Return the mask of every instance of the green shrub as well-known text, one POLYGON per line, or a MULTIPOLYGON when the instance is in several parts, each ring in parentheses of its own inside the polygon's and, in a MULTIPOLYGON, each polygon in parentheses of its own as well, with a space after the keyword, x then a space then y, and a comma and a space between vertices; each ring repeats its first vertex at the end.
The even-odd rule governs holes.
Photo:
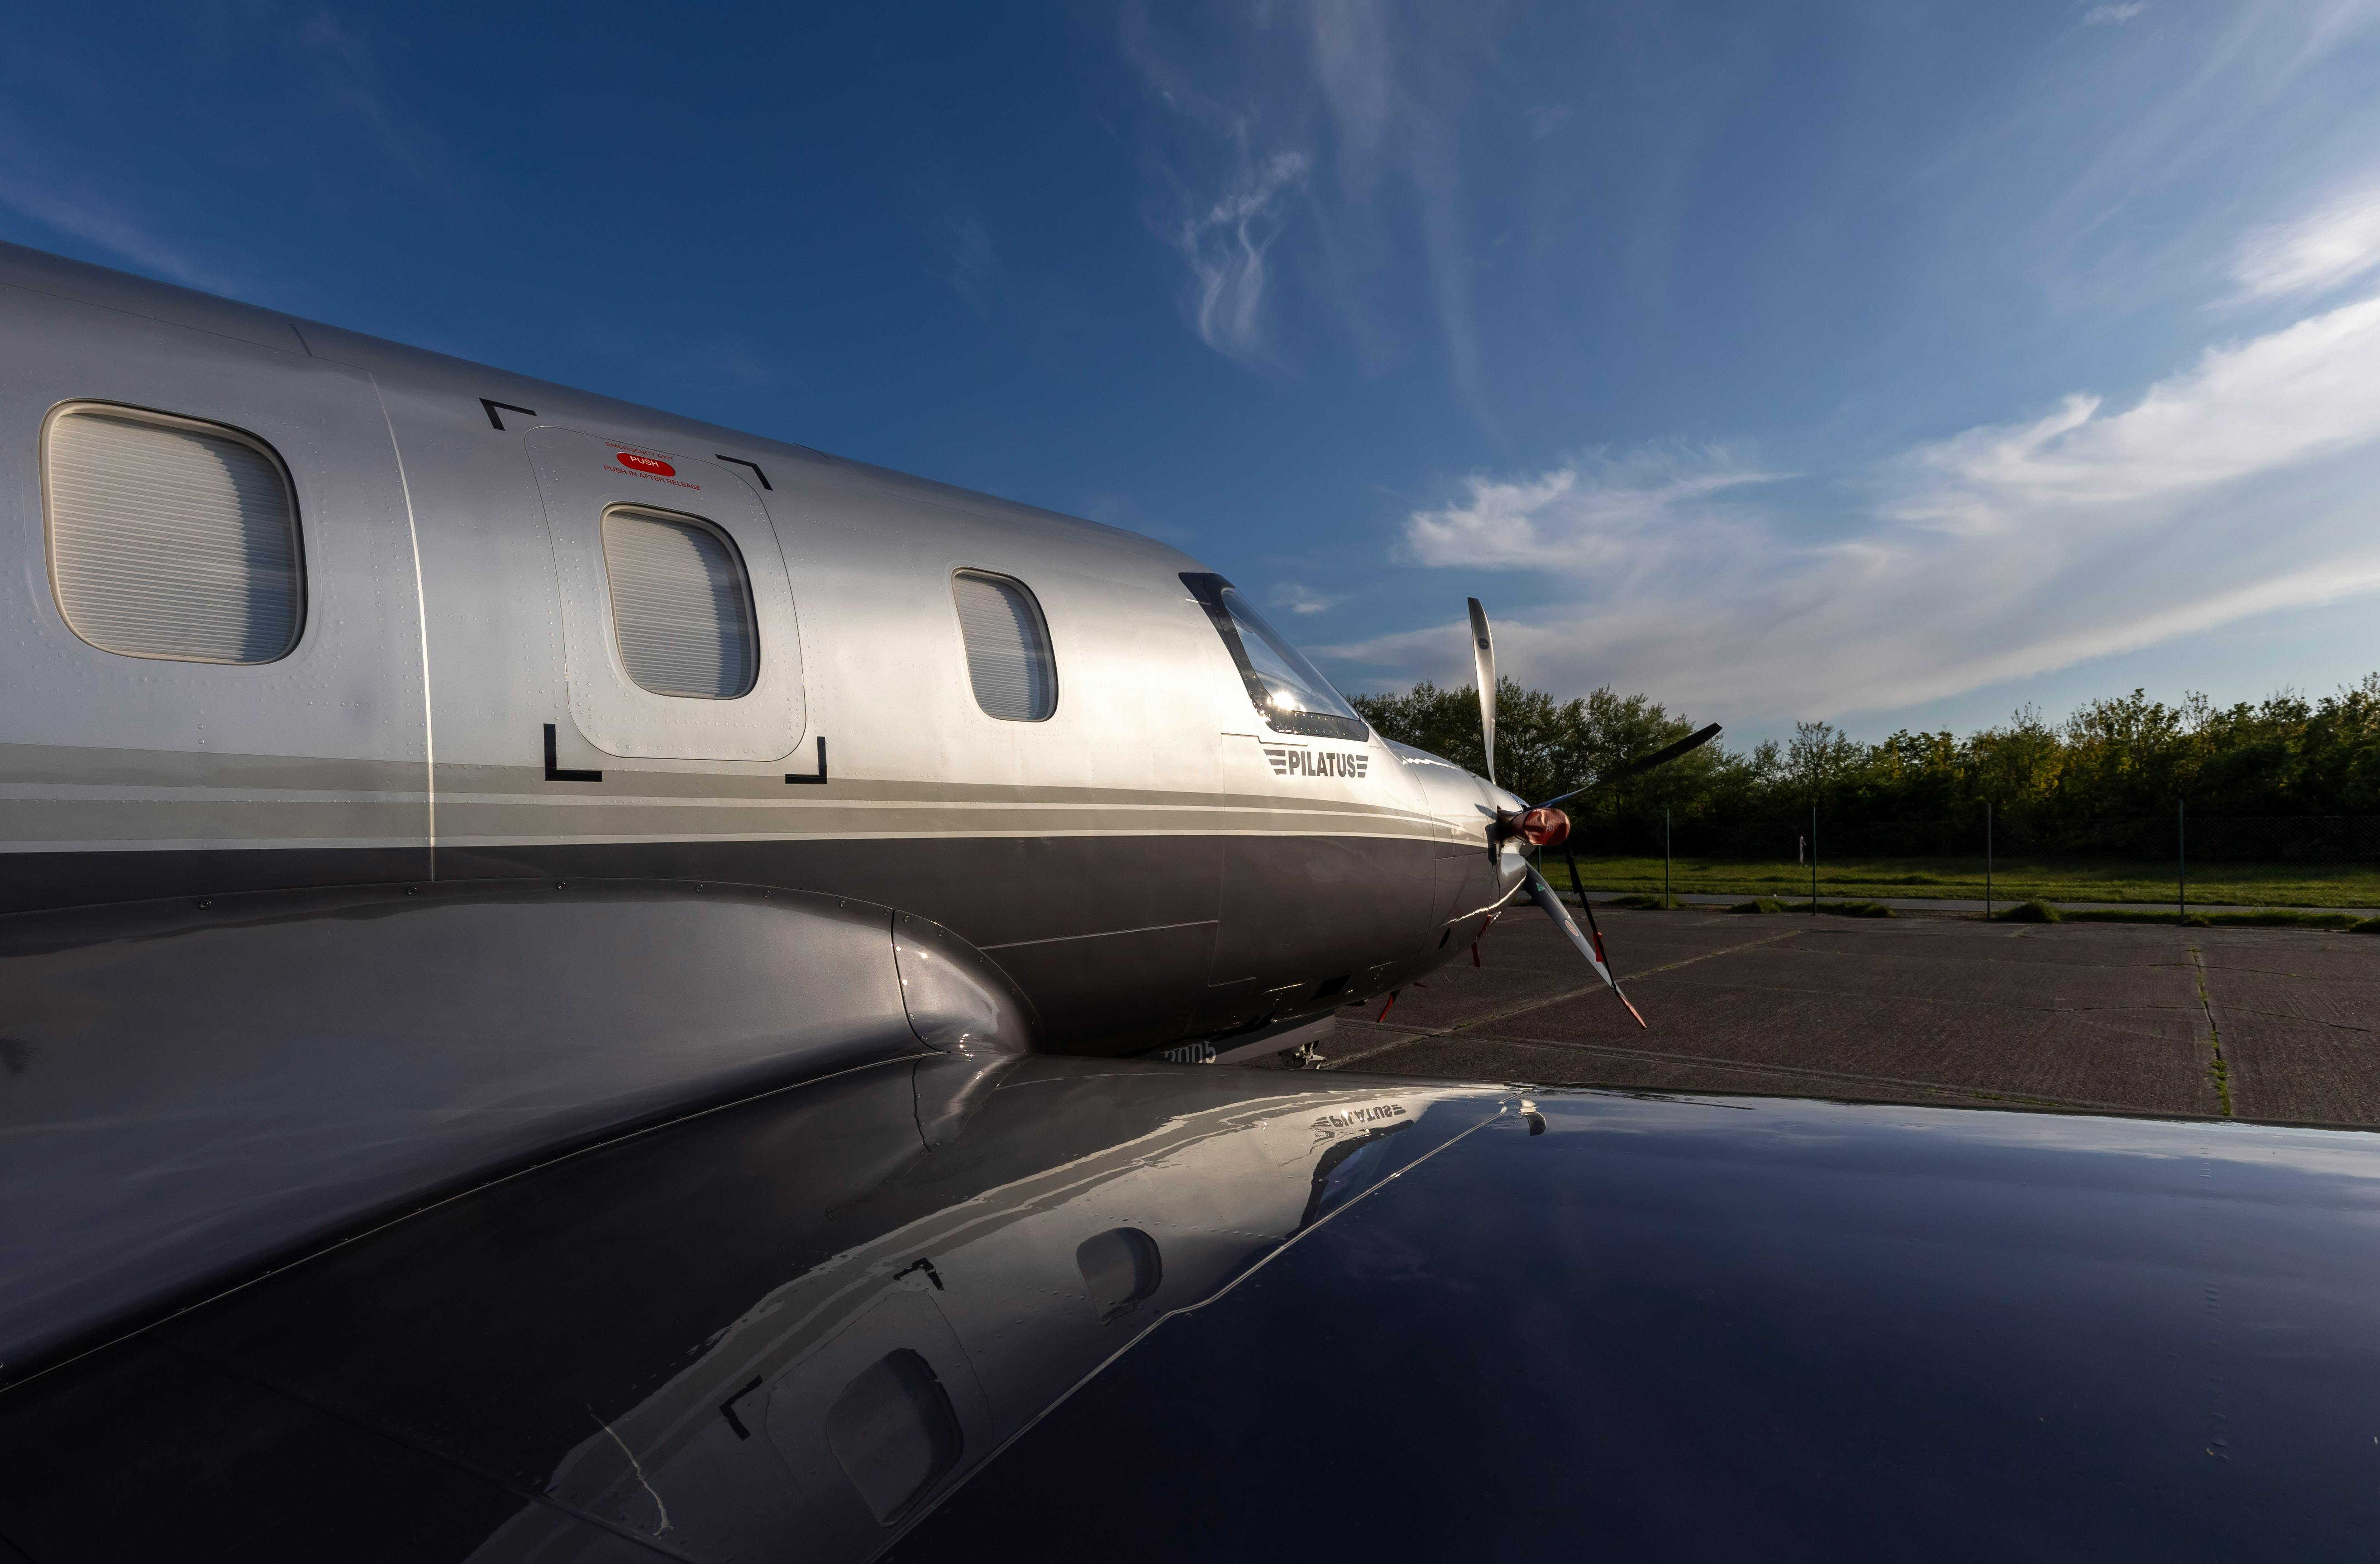
POLYGON ((2065 915, 2056 907, 2041 899, 2034 898, 1992 914, 1994 920, 2034 923, 2056 923, 2063 921, 2065 915))
MULTIPOLYGON (((1771 898, 1762 898, 1754 900, 1731 906, 1725 910, 1730 913, 1746 914, 1780 914, 1784 910, 1780 903, 1771 898)), ((2374 919, 2374 923, 2380 923, 2380 919, 2374 919)))

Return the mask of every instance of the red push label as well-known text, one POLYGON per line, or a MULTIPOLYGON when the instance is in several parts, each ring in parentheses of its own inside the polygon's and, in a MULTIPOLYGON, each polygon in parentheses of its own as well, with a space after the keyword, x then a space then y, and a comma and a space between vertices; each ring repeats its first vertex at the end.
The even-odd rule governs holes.
POLYGON ((667 462, 629 451, 615 452, 615 458, 622 465, 638 471, 660 477, 674 477, 676 470, 667 462))

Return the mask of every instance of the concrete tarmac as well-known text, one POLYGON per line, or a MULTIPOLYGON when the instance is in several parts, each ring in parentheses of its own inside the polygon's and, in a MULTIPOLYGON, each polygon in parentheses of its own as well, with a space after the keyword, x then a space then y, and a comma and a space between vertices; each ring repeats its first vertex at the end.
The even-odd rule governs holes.
MULTIPOLYGON (((2005 911, 2025 898, 2001 895, 1993 900, 1864 895, 1824 889, 1819 901, 1864 901, 1907 912, 1982 913, 1990 910, 2005 911)), ((2341 913, 2359 918, 2380 916, 2380 908, 2249 903, 2191 900, 2185 910, 2192 914, 2289 911, 2327 914, 2341 913)), ((2057 900, 2048 903, 2062 911, 2117 910, 2151 915, 2180 915, 2185 909, 2178 903, 2057 900)), ((1685 909, 1720 910, 1754 899, 1744 895, 1678 892, 1670 898, 1685 909)), ((1789 910, 1809 905, 1806 893, 1765 893, 1789 910)), ((1589 891, 1585 898, 1598 908, 1633 893, 1589 891)), ((1577 893, 1563 891, 1564 899, 1575 902, 1577 893)))
POLYGON ((1750 1092, 1855 1099, 2096 1109, 2380 1126, 2380 938, 2317 931, 2109 924, 2012 925, 1944 918, 1864 920, 1791 913, 1764 916, 1597 910, 1609 958, 1650 1030, 1641 1030, 1540 911, 1526 904, 1508 911, 1469 958, 1407 989, 1382 1019, 1378 1004, 1343 1010, 1321 1067, 1415 1076, 1703 1093, 1750 1092))

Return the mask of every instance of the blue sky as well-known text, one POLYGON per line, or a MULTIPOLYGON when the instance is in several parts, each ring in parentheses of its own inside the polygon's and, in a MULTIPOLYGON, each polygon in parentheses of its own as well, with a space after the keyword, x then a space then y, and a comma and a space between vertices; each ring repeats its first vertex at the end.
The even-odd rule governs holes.
POLYGON ((699 8, 218 5, 27 8, 0 63, 0 236, 1143 531, 1173 540, 1251 590, 1347 689, 1465 678, 1463 597, 1488 603, 1510 672, 1568 695, 1610 681, 1759 737, 1819 715, 1872 737, 1901 725, 1966 727, 2133 686, 2249 699, 2283 685, 2318 694, 2380 666, 2380 0, 2325 3, 1382 5, 1281 0, 1257 5, 699 8))

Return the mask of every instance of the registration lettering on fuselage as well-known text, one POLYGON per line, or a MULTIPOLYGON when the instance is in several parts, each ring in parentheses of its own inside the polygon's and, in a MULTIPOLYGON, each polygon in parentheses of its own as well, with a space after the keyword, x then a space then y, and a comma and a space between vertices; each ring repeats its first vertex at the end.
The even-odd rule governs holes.
POLYGON ((1361 751, 1318 751, 1296 747, 1264 745, 1264 751, 1276 776, 1337 776, 1361 779, 1367 776, 1370 755, 1361 751))
POLYGON ((1312 1120, 1309 1150, 1343 1138, 1362 1139, 1382 1133, 1381 1126, 1384 1122, 1398 1119, 1412 1120, 1410 1111, 1401 1104, 1386 1103, 1325 1114, 1312 1120))
POLYGON ((1310 1128, 1318 1132, 1363 1127, 1384 1120, 1410 1117, 1408 1109, 1399 1104, 1389 1103, 1368 1106, 1326 1114, 1314 1119, 1310 1128))

